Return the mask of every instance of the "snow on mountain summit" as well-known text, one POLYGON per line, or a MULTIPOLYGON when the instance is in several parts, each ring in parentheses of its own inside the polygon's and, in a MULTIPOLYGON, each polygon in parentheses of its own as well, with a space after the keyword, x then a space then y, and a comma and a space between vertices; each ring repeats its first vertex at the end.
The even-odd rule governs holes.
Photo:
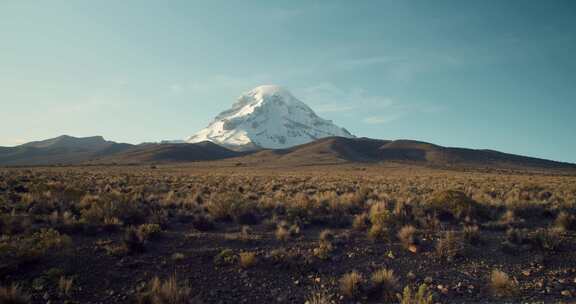
POLYGON ((287 89, 274 85, 262 85, 240 96, 230 109, 220 113, 207 127, 185 140, 190 143, 209 141, 225 146, 238 149, 264 148, 281 149, 310 142, 317 139, 331 136, 354 137, 347 130, 337 126, 330 121, 321 118, 315 114, 313 110, 304 103, 296 98, 287 89))

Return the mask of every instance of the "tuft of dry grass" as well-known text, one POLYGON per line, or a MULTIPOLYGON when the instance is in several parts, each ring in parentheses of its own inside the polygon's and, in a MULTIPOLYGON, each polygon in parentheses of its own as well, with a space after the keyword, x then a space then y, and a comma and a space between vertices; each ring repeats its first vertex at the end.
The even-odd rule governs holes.
POLYGON ((482 244, 482 240, 479 228, 477 225, 469 225, 464 227, 463 231, 463 235, 464 239, 465 240, 470 244, 475 246, 480 244, 481 242, 482 244))
POLYGON ((163 281, 156 277, 150 281, 146 290, 137 296, 137 303, 142 304, 189 304, 193 303, 197 304, 202 303, 191 296, 191 288, 186 284, 180 285, 175 275, 172 275, 169 279, 163 281))
POLYGON ((5 304, 26 304, 30 303, 30 297, 22 293, 18 285, 14 284, 8 287, 4 287, 0 286, 0 303, 5 304))
POLYGON ((183 253, 177 252, 175 253, 171 256, 171 259, 174 261, 181 261, 185 259, 185 255, 183 253))
POLYGON ((370 207, 369 214, 370 222, 374 225, 378 225, 384 227, 390 224, 391 218, 392 220, 392 215, 388 208, 387 204, 384 202, 375 202, 370 207))
POLYGON ((398 281, 395 275, 393 270, 383 268, 374 272, 371 277, 371 281, 374 288, 381 293, 383 300, 388 301, 392 301, 397 289, 398 281))
POLYGON ((328 292, 324 290, 314 290, 307 298, 305 304, 329 304, 333 303, 332 298, 328 292))
POLYGON ((401 228, 397 235, 402 245, 408 250, 414 253, 418 253, 418 247, 419 241, 417 238, 417 230, 414 226, 408 225, 401 228))
POLYGON ((562 211, 557 216, 555 220, 555 226, 565 231, 576 230, 576 216, 573 215, 566 212, 562 211))
POLYGON ((335 237, 333 232, 331 230, 327 229, 326 229, 322 231, 321 232, 319 236, 320 241, 328 242, 332 242, 333 241, 335 237))
POLYGON ((66 278, 65 276, 61 276, 59 279, 58 284, 58 289, 61 295, 67 296, 69 295, 73 285, 74 279, 75 278, 66 278))
POLYGON ((137 254, 145 252, 145 243, 146 241, 138 231, 135 227, 129 227, 125 232, 123 240, 126 249, 128 254, 137 254))
POLYGON ((278 240, 282 241, 286 241, 289 240, 291 235, 289 230, 284 226, 279 224, 275 232, 275 236, 278 240))
POLYGON ((372 225, 368 231, 367 235, 369 239, 374 240, 388 240, 388 233, 389 233, 388 229, 380 225, 374 224, 376 225, 372 225))
POLYGON ((239 255, 239 262, 241 267, 245 269, 247 269, 253 267, 257 262, 256 254, 253 252, 241 252, 239 255))
POLYGON ((514 279, 509 277, 505 272, 496 269, 491 272, 489 282, 489 286, 494 295, 498 297, 512 296, 512 295, 516 294, 518 285, 517 281, 514 279))
POLYGON ((447 231, 441 239, 439 239, 436 245, 436 252, 439 257, 449 262, 453 261, 457 257, 463 255, 464 251, 464 247, 463 240, 459 237, 457 235, 454 231, 447 231))
POLYGON ((361 286, 363 279, 360 273, 356 271, 351 272, 346 274, 341 277, 340 282, 340 291, 345 297, 352 298, 358 295, 360 291, 361 286))
POLYGON ((158 224, 143 224, 137 227, 137 233, 140 239, 145 240, 149 240, 157 237, 162 233, 162 229, 160 225, 158 224))
POLYGON ((370 221, 368 213, 365 212, 357 215, 354 217, 352 225, 353 229, 357 230, 358 231, 364 231, 369 228, 370 221))

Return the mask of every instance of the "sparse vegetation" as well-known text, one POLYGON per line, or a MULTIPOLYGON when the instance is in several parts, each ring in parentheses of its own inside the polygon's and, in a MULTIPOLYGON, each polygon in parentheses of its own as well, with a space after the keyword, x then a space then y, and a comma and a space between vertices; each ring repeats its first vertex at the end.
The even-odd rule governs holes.
POLYGON ((575 293, 564 286, 572 280, 576 192, 574 176, 526 174, 519 172, 463 172, 421 169, 414 174, 387 167, 381 168, 309 171, 300 168, 285 172, 265 171, 246 172, 246 168, 206 169, 200 165, 194 169, 164 166, 152 170, 148 167, 69 167, 0 169, 0 280, 5 287, 0 291, 0 299, 15 298, 14 303, 97 302, 124 303, 135 297, 143 303, 168 303, 195 300, 188 285, 199 286, 197 292, 207 304, 234 299, 250 302, 284 302, 335 303, 339 301, 375 302, 429 303, 433 294, 435 303, 478 302, 490 296, 506 297, 506 301, 529 299, 540 302, 556 302, 569 299, 575 293), (478 273, 490 273, 493 264, 508 272, 493 274, 487 280, 478 273), (176 269, 182 280, 169 278, 176 269), (402 291, 400 283, 410 285, 402 291), (423 282, 431 288, 418 287, 423 282))

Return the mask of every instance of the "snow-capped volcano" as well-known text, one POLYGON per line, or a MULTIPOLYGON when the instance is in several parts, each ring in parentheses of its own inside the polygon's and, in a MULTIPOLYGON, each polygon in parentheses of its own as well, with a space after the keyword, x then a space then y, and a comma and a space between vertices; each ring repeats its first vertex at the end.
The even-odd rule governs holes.
POLYGON ((232 108, 221 113, 205 128, 187 139, 190 144, 205 141, 210 141, 228 147, 238 149, 267 148, 275 149, 286 148, 310 142, 320 138, 333 136, 354 137, 346 129, 338 127, 330 121, 321 118, 315 114, 313 110, 282 87, 273 85, 264 85, 256 88, 240 96, 232 108))

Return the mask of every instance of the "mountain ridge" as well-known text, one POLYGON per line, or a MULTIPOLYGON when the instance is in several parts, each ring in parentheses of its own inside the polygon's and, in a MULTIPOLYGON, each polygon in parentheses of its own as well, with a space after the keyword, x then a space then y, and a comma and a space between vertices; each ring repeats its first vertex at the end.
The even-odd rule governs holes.
POLYGON ((80 138, 69 136, 61 136, 51 139, 33 142, 14 147, 0 147, 0 166, 23 166, 103 164, 185 163, 190 162, 217 161, 214 166, 240 164, 257 167, 262 166, 303 166, 333 164, 351 164, 376 165, 384 163, 403 163, 424 166, 506 168, 557 170, 570 170, 576 172, 576 164, 511 154, 487 149, 474 149, 446 147, 422 141, 408 140, 387 140, 367 138, 328 137, 304 144, 284 149, 263 149, 245 152, 234 151, 209 141, 194 143, 181 143, 171 144, 153 143, 134 145, 109 141, 100 136, 80 138))

